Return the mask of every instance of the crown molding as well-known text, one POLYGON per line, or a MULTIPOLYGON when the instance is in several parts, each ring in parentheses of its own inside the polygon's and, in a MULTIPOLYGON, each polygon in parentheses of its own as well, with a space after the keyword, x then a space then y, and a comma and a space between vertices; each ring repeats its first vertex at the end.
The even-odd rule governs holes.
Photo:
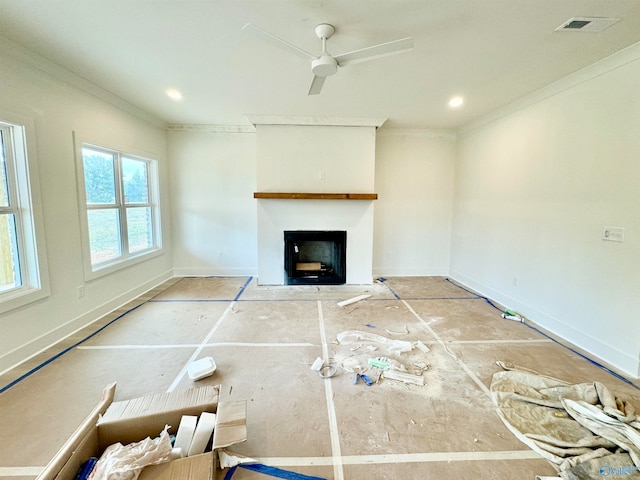
POLYGON ((334 126, 357 127, 380 127, 388 119, 380 117, 342 117, 320 116, 289 116, 267 115, 245 115, 251 124, 255 126, 260 125, 286 125, 309 126, 334 126))
POLYGON ((640 59, 640 42, 637 42, 592 64, 587 66, 552 83, 514 101, 507 105, 461 127, 457 130, 459 139, 484 126, 527 107, 564 92, 640 59))
POLYGON ((457 136, 455 130, 451 129, 431 129, 409 128, 389 128, 383 127, 377 131, 377 137, 389 137, 393 136, 410 137, 433 138, 455 141, 457 136))
POLYGON ((225 125, 203 124, 168 124, 165 131, 174 132, 197 132, 220 133, 255 133, 256 131, 255 127, 251 125, 225 125))

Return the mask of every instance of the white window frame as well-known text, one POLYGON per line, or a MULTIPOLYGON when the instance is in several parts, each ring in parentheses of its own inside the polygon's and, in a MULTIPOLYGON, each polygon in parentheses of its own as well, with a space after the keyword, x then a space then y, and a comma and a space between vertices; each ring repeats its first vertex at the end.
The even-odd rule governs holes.
POLYGON ((162 243, 159 186, 158 161, 147 156, 126 152, 121 149, 106 147, 95 142, 83 141, 78 135, 74 134, 75 142, 78 189, 81 218, 84 272, 85 280, 92 280, 128 267, 162 254, 162 243), (97 205, 88 205, 87 201, 84 171, 83 151, 84 147, 109 154, 115 156, 116 202, 107 206, 97 205), (104 208, 116 208, 119 213, 119 228, 121 255, 114 259, 99 263, 93 264, 91 257, 88 215, 89 210, 98 210, 104 208), (147 164, 148 203, 127 203, 124 199, 122 180, 122 158, 143 161, 147 164), (127 207, 149 207, 151 211, 152 235, 152 246, 144 250, 133 252, 128 252, 128 242, 126 212, 127 207))
POLYGON ((50 295, 44 231, 39 187, 34 124, 33 119, 10 113, 0 111, 0 124, 3 134, 9 198, 9 207, 0 207, 1 212, 14 214, 18 255, 17 263, 21 280, 21 285, 0 293, 0 314, 42 299, 50 295))

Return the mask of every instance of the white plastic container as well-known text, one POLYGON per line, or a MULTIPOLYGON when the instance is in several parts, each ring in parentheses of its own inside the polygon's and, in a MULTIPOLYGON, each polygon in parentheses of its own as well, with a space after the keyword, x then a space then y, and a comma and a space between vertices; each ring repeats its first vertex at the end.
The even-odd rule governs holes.
POLYGON ((193 362, 188 366, 188 373, 189 377, 192 381, 196 381, 209 376, 213 374, 216 369, 216 365, 212 357, 207 357, 200 359, 193 362))

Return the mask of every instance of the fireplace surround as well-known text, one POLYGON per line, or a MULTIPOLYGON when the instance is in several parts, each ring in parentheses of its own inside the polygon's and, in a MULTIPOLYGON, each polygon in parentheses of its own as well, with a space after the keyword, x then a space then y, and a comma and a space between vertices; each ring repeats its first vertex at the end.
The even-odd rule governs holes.
POLYGON ((289 285, 338 285, 346 283, 346 231, 330 231, 296 230, 294 231, 284 231, 284 257, 285 283, 289 285))
MULTIPOLYGON (((375 162, 376 130, 385 120, 380 119, 313 117, 303 118, 263 116, 253 116, 250 120, 256 127, 256 179, 254 195, 257 205, 257 280, 259 285, 289 285, 296 282, 368 285, 372 282, 374 204, 377 198, 375 191, 375 162), (291 271, 295 266, 285 260, 284 231, 345 231, 347 236, 344 252, 348 252, 340 279, 330 279, 321 264, 317 280, 311 270, 291 271), (291 278, 286 270, 285 263, 289 263, 291 278)), ((303 265, 310 270, 318 265, 303 265)), ((319 263, 313 260, 301 263, 319 263)), ((320 260, 326 265, 331 262, 320 260)), ((334 273, 338 270, 332 265, 334 273)))

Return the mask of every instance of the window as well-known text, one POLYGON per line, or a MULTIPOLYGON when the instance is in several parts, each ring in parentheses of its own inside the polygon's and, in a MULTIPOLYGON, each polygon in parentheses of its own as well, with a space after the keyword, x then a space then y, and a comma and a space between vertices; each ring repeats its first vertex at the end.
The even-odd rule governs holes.
POLYGON ((0 293, 22 287, 20 257, 18 249, 18 237, 16 229, 16 223, 20 218, 19 204, 16 197, 15 186, 16 182, 13 165, 11 126, 1 125, 0 130, 0 245, 2 245, 2 255, 0 259, 0 293))
POLYGON ((48 295, 44 254, 44 244, 42 228, 38 220, 40 212, 37 198, 31 198, 34 192, 37 196, 35 154, 30 159, 27 155, 26 126, 19 124, 0 121, 0 312, 4 312, 48 295))
POLYGON ((160 247, 159 222, 159 211, 157 199, 157 166, 155 161, 88 144, 82 144, 81 153, 86 212, 86 242, 92 272, 100 271, 135 260, 158 251, 160 247))

